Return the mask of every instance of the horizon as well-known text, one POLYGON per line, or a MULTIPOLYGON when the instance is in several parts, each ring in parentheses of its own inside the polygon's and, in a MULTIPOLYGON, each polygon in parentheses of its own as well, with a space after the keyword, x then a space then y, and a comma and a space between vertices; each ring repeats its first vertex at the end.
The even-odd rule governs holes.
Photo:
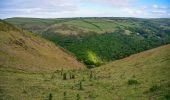
POLYGON ((35 0, 37 1, 31 0, 1 0, 0 3, 0 18, 3 19, 17 17, 39 18, 72 18, 83 17, 81 18, 90 17, 116 17, 145 18, 170 18, 170 1, 166 0, 69 0, 71 1, 63 0, 53 0, 49 1, 43 0, 35 0))
POLYGON ((19 18, 25 18, 28 19, 26 18, 31 19, 72 19, 85 18, 126 18, 139 19, 170 19, 170 17, 165 17, 155 18, 153 17, 149 18, 135 17, 116 17, 112 16, 108 17, 97 17, 93 16, 95 17, 50 17, 52 18, 48 17, 50 18, 46 17, 48 18, 44 17, 14 17, 4 18, 0 18, 2 20, 8 19, 19 18))

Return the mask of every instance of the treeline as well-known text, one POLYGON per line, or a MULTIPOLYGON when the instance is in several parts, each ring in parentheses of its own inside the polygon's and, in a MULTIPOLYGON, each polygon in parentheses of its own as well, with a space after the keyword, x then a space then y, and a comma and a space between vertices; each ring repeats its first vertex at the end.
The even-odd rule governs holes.
POLYGON ((169 37, 159 37, 154 35, 150 36, 144 37, 140 35, 135 34, 131 35, 124 35, 120 33, 107 33, 103 34, 89 33, 77 35, 64 36, 62 35, 50 33, 44 33, 43 36, 44 37, 60 45, 76 55, 78 59, 79 60, 84 62, 89 68, 98 66, 105 62, 123 58, 135 53, 136 53, 152 48, 165 44, 169 43, 169 37), (92 52, 90 57, 89 56, 90 54, 87 53, 92 52))

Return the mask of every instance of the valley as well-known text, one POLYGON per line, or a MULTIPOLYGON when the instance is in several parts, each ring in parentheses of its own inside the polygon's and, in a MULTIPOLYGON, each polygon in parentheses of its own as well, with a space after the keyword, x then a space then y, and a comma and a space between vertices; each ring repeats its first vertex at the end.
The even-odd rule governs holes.
POLYGON ((170 100, 170 79, 169 81, 170 73, 169 74, 170 66, 170 48, 169 19, 146 19, 124 18, 84 18, 52 19, 22 18, 9 18, 11 19, 0 20, 0 100, 18 100, 22 99, 27 100, 139 100, 137 99, 146 100, 170 100))
POLYGON ((169 28, 170 19, 152 19, 130 18, 117 18, 107 17, 95 18, 91 18, 75 18, 47 19, 25 18, 14 18, 6 19, 6 21, 24 29, 28 30, 34 33, 34 34, 38 34, 37 32, 40 30, 42 31, 39 34, 42 37, 47 39, 64 48, 76 56, 78 60, 82 62, 89 68, 94 68, 109 62, 115 60, 130 56, 132 54, 138 53, 143 51, 163 45, 170 43, 170 26, 169 28))

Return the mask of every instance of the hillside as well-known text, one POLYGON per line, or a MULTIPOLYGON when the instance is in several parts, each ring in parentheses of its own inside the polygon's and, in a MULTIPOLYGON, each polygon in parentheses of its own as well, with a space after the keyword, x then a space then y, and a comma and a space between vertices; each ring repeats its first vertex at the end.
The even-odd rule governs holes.
POLYGON ((166 44, 170 43, 170 19, 151 19, 129 18, 114 18, 110 17, 106 18, 104 17, 102 18, 76 18, 48 19, 26 18, 15 18, 5 19, 9 22, 25 29, 31 31, 35 33, 39 30, 41 36, 49 40, 71 52, 76 56, 79 61, 83 62, 90 68, 102 65, 111 61, 124 58, 133 54, 160 46, 166 44), (41 27, 41 25, 45 25, 45 27, 41 27), (35 27, 39 27, 38 29, 35 27))
POLYGON ((0 76, 0 83, 1 84, 0 91, 0 96, 1 100, 16 100, 20 99, 33 100, 42 100, 46 99, 59 100, 140 100, 138 99, 145 100, 170 100, 170 79, 169 81, 170 73, 169 74, 170 66, 170 45, 165 45, 154 49, 139 53, 123 59, 114 61, 106 65, 96 68, 92 69, 72 70, 73 71, 60 70, 48 73, 34 73, 24 72, 2 71, 1 69, 0 76), (71 76, 74 75, 74 77, 71 76))
POLYGON ((84 65, 77 61, 75 57, 70 54, 65 52, 64 49, 60 48, 61 47, 56 47, 56 45, 38 36, 36 36, 29 32, 27 32, 13 26, 14 25, 9 24, 4 21, 0 20, 0 65, 1 70, 15 70, 37 72, 46 72, 53 71, 59 69, 77 69, 84 68, 84 65))
POLYGON ((170 81, 168 77, 170 77, 170 72, 169 74, 170 68, 170 45, 166 45, 161 47, 150 50, 136 54, 126 58, 112 62, 112 63, 105 65, 99 68, 93 69, 96 73, 96 77, 97 77, 102 81, 106 83, 110 83, 111 84, 106 87, 111 89, 112 93, 112 94, 116 94, 112 97, 123 99, 127 98, 128 100, 140 98, 141 99, 163 100, 169 100, 170 98, 170 81))

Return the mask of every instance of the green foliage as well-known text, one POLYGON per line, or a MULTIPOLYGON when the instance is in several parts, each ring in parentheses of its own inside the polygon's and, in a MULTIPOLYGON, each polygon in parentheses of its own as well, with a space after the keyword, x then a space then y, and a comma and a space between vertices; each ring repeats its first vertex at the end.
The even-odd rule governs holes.
POLYGON ((47 100, 52 100, 52 96, 53 97, 51 93, 49 95, 49 99, 47 100))
POLYGON ((136 80, 132 79, 131 79, 129 80, 128 81, 128 85, 136 85, 140 83, 136 80))
POLYGON ((96 94, 92 92, 93 93, 90 93, 88 97, 93 100, 94 98, 95 100, 98 95, 96 95, 96 94))
POLYGON ((69 73, 70 80, 71 79, 75 79, 75 75, 71 73, 69 73))
POLYGON ((65 72, 63 75, 63 80, 67 80, 67 74, 65 72))
POLYGON ((61 77, 63 74, 63 67, 61 70, 61 77))
POLYGON ((80 100, 80 94, 77 94, 76 96, 76 100, 80 100))
POLYGON ((82 81, 80 81, 79 84, 79 90, 83 90, 82 81))
POLYGON ((160 87, 156 85, 153 85, 149 90, 151 91, 149 92, 154 92, 160 89, 160 87))
MULTIPOLYGON (((86 64, 88 68, 91 68, 99 66, 105 63, 106 62, 115 60, 123 58, 135 53, 136 53, 156 47, 165 44, 170 43, 170 34, 168 33, 170 29, 167 25, 164 26, 165 30, 162 30, 159 26, 166 21, 160 20, 148 20, 138 19, 110 18, 106 18, 115 22, 119 22, 119 24, 114 24, 113 22, 109 22, 105 23, 106 21, 102 19, 101 20, 103 21, 101 21, 97 19, 86 19, 81 21, 77 19, 66 23, 65 24, 73 25, 78 25, 82 23, 92 25, 98 28, 102 29, 102 27, 112 25, 116 28, 114 32, 103 32, 103 34, 99 34, 95 32, 91 32, 83 33, 76 35, 64 35, 55 33, 54 30, 49 29, 44 32, 43 32, 42 36, 65 48, 74 54, 75 54, 78 59, 78 60, 82 61, 86 64), (99 21, 96 24, 95 21, 99 21), (78 23, 76 24, 76 20, 78 23), (103 25, 101 24, 106 23, 103 25), (128 31, 128 36, 127 34, 128 31)), ((83 27, 85 27, 84 24, 83 27)))
POLYGON ((112 33, 98 34, 92 33, 86 34, 82 34, 78 36, 64 36, 57 34, 54 35, 53 33, 44 33, 43 36, 44 37, 54 42, 55 43, 60 45, 76 55, 76 56, 78 59, 78 60, 82 61, 86 64, 88 68, 92 68, 98 66, 99 66, 105 62, 123 58, 135 53, 136 53, 164 44, 165 44, 170 40, 160 39, 156 38, 158 37, 153 36, 145 38, 142 38, 142 36, 134 35, 126 36, 128 35, 123 35, 120 33, 112 33))
POLYGON ((167 94, 166 96, 165 94, 165 98, 166 100, 170 100, 170 94, 167 94))
POLYGON ((90 71, 90 81, 93 77, 93 73, 94 72, 90 71))
POLYGON ((71 79, 75 79, 75 75, 73 75, 75 74, 71 75, 71 79))
POLYGON ((67 93, 66 90, 63 94, 63 100, 67 100, 67 93))

